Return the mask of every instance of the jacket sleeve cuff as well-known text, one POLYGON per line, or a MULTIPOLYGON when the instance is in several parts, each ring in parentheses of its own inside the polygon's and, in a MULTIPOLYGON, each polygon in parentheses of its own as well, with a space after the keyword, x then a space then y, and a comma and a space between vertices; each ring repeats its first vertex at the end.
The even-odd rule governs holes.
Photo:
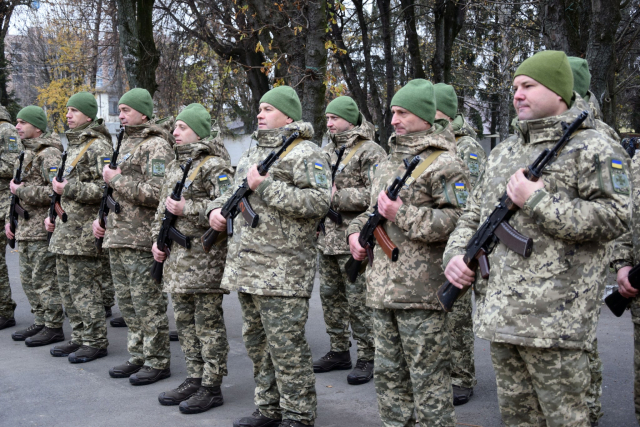
POLYGON ((402 204, 399 209, 396 215, 395 222, 398 227, 404 231, 408 231, 409 228, 407 222, 407 215, 408 205, 406 204, 402 204))
POLYGON ((273 179, 271 177, 267 177, 256 189, 255 192, 260 195, 261 198, 263 198, 263 194, 269 186, 273 183, 273 179))
POLYGON ((544 199, 550 195, 545 189, 539 189, 532 194, 527 200, 524 205, 522 209, 524 214, 528 216, 533 218, 536 212, 535 211, 536 206, 544 199))

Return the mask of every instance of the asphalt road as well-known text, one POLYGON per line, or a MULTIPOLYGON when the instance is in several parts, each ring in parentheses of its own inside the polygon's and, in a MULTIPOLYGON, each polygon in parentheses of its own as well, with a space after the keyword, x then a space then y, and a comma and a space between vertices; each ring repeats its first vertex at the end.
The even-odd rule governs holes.
MULTIPOLYGON (((242 342, 240 308, 235 294, 226 295, 224 305, 226 326, 231 349, 229 356, 229 375, 223 383, 224 405, 201 414, 182 415, 176 407, 161 406, 157 400, 158 393, 174 388, 186 378, 185 364, 178 342, 172 342, 171 377, 151 385, 139 387, 130 386, 127 379, 111 379, 108 374, 109 368, 127 359, 125 329, 108 327, 109 353, 107 357, 85 364, 71 364, 64 358, 52 358, 48 347, 28 348, 21 342, 14 342, 9 335, 16 329, 28 326, 33 319, 19 280, 17 252, 6 252, 14 300, 19 304, 15 315, 18 326, 0 331, 0 427, 39 426, 119 426, 152 427, 184 425, 193 426, 230 426, 234 419, 251 414, 254 410, 252 366, 242 342)), ((604 306, 598 332, 600 353, 604 363, 603 405, 604 415, 599 426, 636 426, 633 399, 633 333, 631 320, 628 313, 618 320, 604 306)), ((317 375, 316 387, 318 396, 318 417, 315 426, 380 426, 373 383, 352 387, 346 383, 347 370, 317 375)), ((496 393, 495 377, 490 358, 488 341, 475 340, 475 355, 478 384, 473 398, 468 404, 456 408, 458 426, 501 426, 496 393)), ((315 359, 328 351, 329 342, 326 334, 316 282, 306 332, 315 359)), ((169 309, 170 321, 174 330, 173 313, 169 309)), ((65 323, 65 334, 69 335, 69 325, 65 323)), ((355 361, 355 345, 351 355, 355 361)), ((114 316, 120 315, 114 307, 114 316)))

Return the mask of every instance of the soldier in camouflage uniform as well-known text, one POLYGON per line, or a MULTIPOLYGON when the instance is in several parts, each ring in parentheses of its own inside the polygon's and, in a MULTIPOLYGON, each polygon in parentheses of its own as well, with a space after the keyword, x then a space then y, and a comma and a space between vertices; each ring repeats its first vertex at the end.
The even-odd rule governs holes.
POLYGON ((342 224, 337 224, 328 217, 324 221, 326 233, 320 232, 318 243, 320 282, 320 294, 327 332, 330 338, 331 348, 327 354, 314 362, 314 373, 328 372, 335 369, 348 369, 352 367, 349 349, 350 345, 349 325, 358 344, 358 358, 355 369, 347 376, 348 383, 354 385, 367 383, 373 376, 374 354, 375 350, 371 328, 371 309, 366 306, 366 284, 364 275, 360 275, 353 284, 348 279, 343 266, 351 256, 344 234, 350 221, 366 209, 370 199, 371 174, 375 166, 387 156, 384 151, 374 140, 374 128, 362 116, 353 98, 342 96, 333 100, 326 108, 327 126, 329 130, 329 144, 323 149, 331 158, 332 165, 337 161, 336 149, 345 148, 332 190, 332 208, 342 216, 342 224))
POLYGON ((612 141, 595 129, 595 120, 589 116, 554 161, 544 168, 543 178, 536 182, 528 181, 523 174, 523 168, 532 163, 544 149, 554 146, 563 132, 561 123, 572 123, 581 111, 574 105, 573 78, 565 53, 557 51, 539 52, 521 64, 514 77, 514 106, 518 114, 517 134, 497 146, 488 158, 486 167, 449 242, 443 259, 447 279, 459 287, 470 286, 475 274, 461 261, 465 246, 482 221, 486 219, 505 190, 513 202, 521 208, 509 221, 515 229, 534 239, 533 254, 526 259, 499 243, 488 257, 493 270, 486 284, 475 284, 476 304, 475 331, 477 336, 491 341, 491 354, 497 381, 498 396, 503 422, 509 426, 531 425, 568 426, 589 426, 589 411, 585 398, 591 378, 586 351, 590 350, 596 333, 595 312, 600 304, 600 282, 607 267, 604 261, 606 242, 622 234, 627 227, 629 205, 628 158, 612 149, 612 141))
POLYGON ((103 167, 103 178, 113 189, 113 196, 121 205, 121 213, 109 212, 106 231, 100 227, 98 221, 94 221, 93 228, 95 237, 104 237, 104 247, 109 249, 112 277, 115 285, 119 307, 128 327, 128 342, 129 360, 109 370, 109 375, 114 378, 128 378, 132 385, 146 385, 171 376, 168 319, 166 314, 167 296, 150 275, 150 269, 153 263, 151 229, 160 198, 160 193, 165 173, 165 166, 175 159, 171 132, 172 119, 156 119, 153 114, 153 101, 148 91, 138 88, 125 93, 119 100, 120 119, 125 131, 116 170, 103 167))
MULTIPOLYGON (((446 323, 451 339, 451 378, 453 389, 453 402, 454 406, 466 404, 473 395, 473 388, 476 384, 474 357, 474 340, 472 316, 472 292, 466 292, 456 303, 452 312, 447 315, 446 323)), ((437 106, 436 119, 445 119, 449 121, 455 136, 458 157, 466 164, 469 171, 470 187, 472 191, 479 176, 483 173, 487 154, 476 139, 476 134, 462 114, 458 114, 458 99, 454 87, 440 82, 434 86, 437 106)))
POLYGON ((188 376, 176 389, 159 394, 159 402, 164 405, 178 405, 182 413, 199 413, 223 404, 221 388, 223 377, 227 375, 227 356, 229 349, 223 315, 222 303, 224 294, 229 292, 220 288, 227 252, 226 243, 214 247, 207 254, 198 240, 210 227, 204 212, 211 200, 223 195, 228 188, 233 177, 229 155, 220 138, 211 135, 211 120, 209 112, 200 104, 191 104, 178 115, 174 132, 176 159, 167 168, 155 220, 152 229, 153 241, 157 239, 166 209, 178 217, 174 228, 191 238, 191 248, 187 249, 174 242, 171 249, 171 256, 167 261, 165 253, 157 249, 157 243, 153 244, 152 252, 156 261, 164 263, 163 283, 165 292, 170 292, 181 346, 185 356, 188 376), (173 200, 170 196, 176 183, 182 179, 183 173, 180 166, 185 164, 189 158, 193 161, 180 201, 173 200))
POLYGON ((62 145, 57 137, 46 132, 47 118, 41 107, 29 106, 20 111, 17 116, 17 129, 25 149, 25 154, 22 171, 22 182, 18 186, 12 179, 10 183, 11 192, 17 195, 21 205, 29 215, 27 219, 19 217, 15 236, 11 231, 8 222, 5 227, 5 232, 8 238, 15 238, 19 243, 18 247, 21 283, 34 315, 34 324, 24 330, 14 332, 11 337, 17 341, 25 341, 26 346, 33 347, 64 341, 62 326, 64 318, 61 299, 56 276, 56 256, 48 251, 47 233, 41 220, 47 213, 52 191, 51 180, 56 174, 61 160, 62 145))
POLYGON ((395 132, 389 139, 390 153, 374 174, 368 210, 353 220, 347 230, 351 253, 356 260, 363 260, 367 253, 358 243, 359 234, 375 204, 385 220, 383 227, 399 250, 398 262, 391 262, 379 245, 375 245, 373 265, 367 272, 367 305, 373 309, 373 327, 375 343, 375 364, 374 377, 380 414, 383 426, 414 426, 416 421, 425 426, 453 426, 455 421, 450 378, 450 352, 449 335, 445 323, 446 314, 438 303, 436 292, 444 278, 440 260, 447 240, 460 215, 467 196, 468 173, 464 164, 456 155, 455 139, 448 121, 435 119, 436 107, 433 84, 423 79, 414 79, 397 92, 391 102, 395 132), (403 159, 411 159, 418 154, 423 160, 395 201, 390 200, 385 191, 395 178, 405 174, 403 159))
POLYGON ((52 183, 54 192, 61 195, 61 205, 68 217, 65 223, 59 217, 53 224, 46 215, 44 228, 53 232, 48 250, 56 254, 56 265, 59 287, 65 309, 73 331, 69 343, 53 347, 49 352, 56 357, 67 356, 70 363, 85 363, 107 355, 108 341, 102 294, 99 281, 101 277, 101 265, 95 249, 95 242, 91 232, 91 225, 102 196, 101 170, 105 160, 110 157, 112 150, 111 136, 101 119, 96 119, 97 103, 94 96, 86 91, 72 95, 67 104, 67 122, 70 129, 66 134, 68 140, 67 157, 62 183, 54 179, 52 183))
POLYGON ((14 310, 17 304, 12 300, 10 283, 6 264, 5 255, 7 243, 6 237, 4 233, 5 219, 6 214, 9 210, 9 205, 10 197, 8 197, 9 183, 13 179, 14 165, 20 152, 23 148, 20 139, 14 126, 10 123, 11 118, 8 112, 4 106, 0 106, 0 192, 3 196, 0 199, 0 310, 0 330, 8 327, 15 326, 14 310))
POLYGON ((316 267, 317 254, 315 240, 318 221, 327 214, 330 202, 331 182, 328 158, 315 143, 309 141, 313 134, 312 125, 301 121, 301 104, 295 91, 290 86, 279 86, 266 93, 261 99, 258 120, 258 131, 253 135, 258 145, 244 153, 238 164, 233 186, 221 197, 212 202, 207 209, 210 224, 215 230, 226 231, 226 221, 218 211, 245 178, 253 192, 247 199, 259 217, 257 228, 250 228, 241 216, 235 222, 222 283, 224 289, 238 291, 243 317, 243 337, 249 356, 253 361, 256 386, 254 400, 258 408, 252 415, 235 421, 234 427, 267 426, 296 427, 314 424, 317 403, 311 353, 305 337, 305 326, 316 267), (267 175, 259 176, 256 165, 283 144, 283 137, 289 137, 295 130, 301 135, 294 146, 274 164, 267 175))

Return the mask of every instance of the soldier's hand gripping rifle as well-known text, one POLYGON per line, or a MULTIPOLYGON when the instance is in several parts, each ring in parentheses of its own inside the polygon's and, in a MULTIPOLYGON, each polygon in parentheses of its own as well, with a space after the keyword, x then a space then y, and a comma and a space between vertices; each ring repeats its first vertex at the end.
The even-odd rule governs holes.
MULTIPOLYGON (((100 227, 104 229, 106 226, 107 217, 110 211, 112 211, 117 214, 121 211, 119 203, 113 199, 113 189, 106 182, 103 188, 104 190, 98 214, 98 219, 100 227)), ((117 142, 111 158, 108 167, 114 171, 117 167, 117 162, 121 145, 125 130, 125 128, 121 127, 117 136, 117 142)), ((104 237, 95 239, 95 244, 98 255, 102 253, 102 248, 104 237)))
MULTIPOLYGON (((490 268, 487 256, 491 253, 497 244, 501 242, 510 249, 526 258, 530 256, 532 252, 533 239, 519 233, 508 224, 508 220, 520 209, 508 196, 506 190, 494 210, 476 232, 467 244, 463 260, 470 270, 475 270, 479 266, 482 279, 488 279, 490 272, 490 268)), ((550 162, 554 161, 575 132, 588 117, 588 112, 584 111, 569 125, 562 123, 564 134, 552 149, 545 149, 531 165, 525 170, 525 177, 531 181, 538 181, 542 175, 542 171, 550 162)), ((442 307, 446 312, 450 312, 457 298, 464 292, 447 281, 437 290, 437 297, 442 307)))
MULTIPOLYGON (((11 231, 14 235, 13 239, 9 239, 9 244, 12 249, 15 248, 16 238, 15 240, 15 235, 18 225, 18 215, 28 221, 29 217, 28 212, 20 205, 18 196, 12 193, 11 197, 9 218, 11 231)), ((19 165, 14 175, 13 182, 18 185, 22 183, 21 176, 25 154, 22 150, 19 155, 19 165)))
MULTIPOLYGON (((328 218, 338 225, 342 225, 342 218, 341 214, 330 207, 328 212, 326 216, 322 218, 318 226, 317 231, 321 231, 322 233, 326 235, 325 222, 327 217, 328 218)), ((337 161, 332 167, 331 171, 332 183, 334 183, 336 174, 340 165, 340 162, 346 148, 344 144, 339 150, 334 150, 337 155, 337 161)))
MULTIPOLYGON (((233 219, 241 212, 250 228, 254 228, 258 225, 259 217, 253 210, 248 202, 247 197, 253 192, 248 185, 247 177, 221 209, 220 214, 227 220, 226 225, 227 236, 232 238, 233 232, 233 219)), ((294 132, 287 138, 283 137, 283 144, 277 152, 273 151, 258 165, 257 170, 261 176, 265 176, 273 164, 278 160, 280 156, 299 136, 299 132, 294 132)), ((207 254, 218 239, 219 232, 210 227, 201 239, 204 250, 207 254)))
MULTIPOLYGON (((67 222, 67 215, 61 206, 61 196, 54 191, 53 191, 50 197, 51 200, 49 210, 49 220, 51 224, 55 224, 56 217, 60 217, 63 222, 67 222)), ((67 156, 67 152, 65 150, 61 156, 61 164, 58 169, 57 174, 54 178, 57 182, 62 182, 64 173, 67 156)), ((52 232, 48 232, 47 237, 47 241, 50 242, 52 232)))
MULTIPOLYGON (((631 302, 633 298, 627 298, 622 296, 619 292, 619 290, 615 290, 610 295, 605 298, 605 303, 616 317, 620 317, 624 312, 631 302)), ((629 271, 628 279, 632 287, 636 289, 640 289, 640 264, 638 264, 629 271)))
MULTIPOLYGON (((173 240, 180 245, 187 249, 191 248, 190 238, 179 232, 175 227, 175 223, 178 217, 165 208, 164 215, 162 219, 162 225, 157 240, 157 248, 165 253, 168 259, 170 255, 173 240)), ((181 181, 177 182, 170 197, 176 201, 180 201, 187 177, 193 160, 189 158, 184 166, 180 166, 183 171, 183 176, 181 181)), ((164 262, 154 261, 151 271, 151 275, 159 285, 163 275, 163 268, 164 262)))
MULTIPOLYGON (((373 261, 373 250, 376 240, 390 260, 394 262, 397 261, 399 250, 391 240, 382 226, 386 220, 379 212, 377 202, 373 211, 369 216, 359 235, 358 242, 367 252, 367 256, 370 267, 373 261)), ((390 200, 396 200, 401 190, 421 160, 420 156, 415 156, 410 162, 404 159, 406 170, 402 178, 396 176, 392 184, 387 188, 386 193, 390 200)), ((363 261, 357 261, 351 256, 345 265, 346 274, 351 282, 355 282, 361 271, 363 261)))

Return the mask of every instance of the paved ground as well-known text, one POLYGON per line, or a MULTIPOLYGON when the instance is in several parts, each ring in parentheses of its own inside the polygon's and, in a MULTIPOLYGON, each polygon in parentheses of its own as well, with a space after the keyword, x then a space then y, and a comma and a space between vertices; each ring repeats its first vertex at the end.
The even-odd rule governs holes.
MULTIPOLYGON (((13 342, 9 336, 15 328, 0 331, 0 427, 39 426, 118 426, 153 427, 182 425, 197 426, 231 426, 232 420, 254 412, 252 366, 242 342, 240 312, 236 294, 225 297, 224 310, 231 350, 229 357, 229 374, 223 385, 225 404, 206 413, 194 415, 182 415, 176 407, 165 407, 158 404, 157 395, 180 384, 186 376, 185 365, 178 342, 171 343, 172 359, 172 377, 149 386, 133 387, 124 379, 111 379, 108 374, 109 368, 126 360, 126 329, 108 327, 109 342, 109 356, 87 364, 71 365, 65 358, 54 358, 49 355, 49 348, 28 348, 21 342, 13 342)), ((605 414, 600 423, 602 427, 636 426, 633 405, 632 325, 628 313, 618 320, 604 307, 598 333, 599 345, 604 362, 603 406, 605 414)), ((373 383, 350 387, 346 382, 347 371, 323 374, 317 377, 318 407, 317 426, 380 426, 373 383)), ((500 420, 493 372, 487 341, 476 340, 475 351, 478 384, 471 402, 456 409, 459 426, 500 426, 500 420)), ((329 348, 316 285, 306 331, 314 357, 322 356, 329 348)), ((27 301, 19 283, 17 253, 7 253, 14 298, 19 305, 16 313, 17 327, 27 327, 32 320, 27 301)), ((68 323, 64 333, 69 334, 68 323)))

